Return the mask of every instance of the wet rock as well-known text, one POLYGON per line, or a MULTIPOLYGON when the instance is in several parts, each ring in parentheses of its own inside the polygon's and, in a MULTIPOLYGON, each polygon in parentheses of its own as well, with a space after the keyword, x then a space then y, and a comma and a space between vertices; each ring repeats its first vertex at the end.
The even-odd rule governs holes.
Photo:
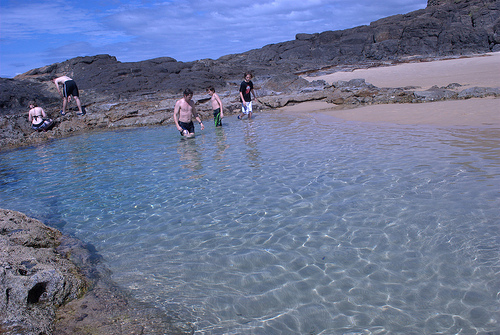
POLYGON ((456 89, 462 86, 461 84, 457 83, 452 83, 448 84, 446 87, 442 87, 442 88, 449 89, 456 89))
POLYGON ((415 101, 421 102, 425 102, 438 101, 456 98, 458 95, 457 93, 451 90, 435 87, 425 91, 414 91, 415 101))
POLYGON ((264 98, 259 99, 264 105, 270 108, 277 108, 304 102, 311 101, 322 100, 327 97, 327 92, 323 90, 313 91, 301 94, 292 94, 286 95, 286 94, 275 96, 268 96, 264 98))
POLYGON ((350 81, 339 81, 332 84, 334 89, 329 92, 325 101, 338 105, 356 105, 377 104, 400 103, 406 103, 413 102, 414 98, 414 92, 403 88, 378 88, 371 84, 366 83, 364 79, 354 79, 350 81))
POLYGON ((348 101, 355 95, 351 92, 345 92, 341 90, 334 90, 333 92, 329 93, 326 99, 327 102, 338 105, 342 105, 347 104, 347 100, 348 101))
POLYGON ((498 88, 484 87, 473 87, 471 88, 465 89, 458 93, 458 98, 462 99, 475 98, 482 98, 490 96, 496 97, 500 97, 500 89, 498 88))
POLYGON ((334 83, 333 84, 334 87, 342 89, 348 91, 353 91, 368 88, 372 88, 376 87, 371 84, 367 83, 366 83, 365 79, 361 78, 356 78, 358 79, 354 79, 347 81, 338 81, 334 83))
POLYGON ((261 88, 259 91, 259 95, 265 95, 298 92, 307 87, 317 86, 322 88, 327 84, 323 81, 319 82, 310 83, 305 79, 293 74, 289 73, 287 74, 279 74, 259 83, 261 88))

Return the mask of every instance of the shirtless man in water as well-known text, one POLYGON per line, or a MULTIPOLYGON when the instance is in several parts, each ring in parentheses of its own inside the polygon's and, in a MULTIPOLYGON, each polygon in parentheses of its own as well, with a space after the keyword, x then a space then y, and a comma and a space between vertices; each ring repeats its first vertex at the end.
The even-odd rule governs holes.
POLYGON ((178 130, 182 136, 190 137, 194 136, 195 131, 194 126, 192 119, 193 117, 198 121, 203 131, 204 127, 200 117, 197 112, 193 100, 192 102, 193 93, 190 89, 186 89, 183 94, 183 98, 178 100, 175 105, 174 110, 174 121, 178 130))
POLYGON ((73 96, 80 112, 76 114, 81 116, 85 115, 85 111, 82 110, 81 102, 79 98, 79 93, 78 88, 75 81, 71 78, 67 76, 63 76, 53 79, 53 81, 56 86, 57 90, 62 98, 63 102, 62 110, 60 111, 61 115, 66 115, 66 108, 71 99, 71 96, 73 96), (61 90, 59 85, 63 85, 63 89, 61 90))

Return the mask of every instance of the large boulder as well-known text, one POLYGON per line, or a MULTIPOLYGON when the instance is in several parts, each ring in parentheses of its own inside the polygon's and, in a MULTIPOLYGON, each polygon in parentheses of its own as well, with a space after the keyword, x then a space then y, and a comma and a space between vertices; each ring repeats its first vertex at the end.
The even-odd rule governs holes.
POLYGON ((0 115, 4 114, 13 114, 12 111, 20 112, 24 110, 27 113, 29 109, 29 102, 35 100, 42 106, 54 106, 61 101, 56 91, 54 94, 49 91, 47 85, 37 80, 0 78, 0 115))

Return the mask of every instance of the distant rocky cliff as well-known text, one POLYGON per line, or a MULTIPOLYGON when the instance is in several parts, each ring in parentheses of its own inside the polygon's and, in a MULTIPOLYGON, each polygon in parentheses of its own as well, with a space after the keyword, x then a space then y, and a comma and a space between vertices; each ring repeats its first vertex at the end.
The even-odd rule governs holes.
MULTIPOLYGON (((259 87, 259 95, 271 97, 283 94, 290 94, 310 84, 300 80, 299 74, 321 71, 336 71, 348 67, 370 66, 418 59, 487 53, 500 50, 500 0, 429 0, 427 8, 406 14, 392 16, 373 22, 368 25, 340 31, 329 31, 313 34, 297 34, 295 40, 270 45, 243 53, 224 56, 216 60, 206 59, 190 62, 179 62, 172 58, 166 57, 131 63, 120 63, 114 56, 104 55, 76 58, 29 71, 12 79, 0 78, 0 143, 5 147, 21 142, 32 143, 52 136, 58 137, 71 132, 101 127, 117 127, 172 123, 173 100, 180 97, 183 90, 188 87, 195 91, 195 97, 202 111, 209 108, 204 93, 207 86, 215 86, 230 111, 238 107, 237 90, 244 70, 252 70, 256 76, 254 83, 259 87), (82 119, 59 116, 60 99, 50 79, 60 74, 67 74, 76 80, 81 91, 81 98, 89 113, 82 119), (26 120, 27 102, 34 98, 57 122, 55 130, 49 134, 32 135, 26 120)), ((311 84, 317 88, 320 84, 311 84)))

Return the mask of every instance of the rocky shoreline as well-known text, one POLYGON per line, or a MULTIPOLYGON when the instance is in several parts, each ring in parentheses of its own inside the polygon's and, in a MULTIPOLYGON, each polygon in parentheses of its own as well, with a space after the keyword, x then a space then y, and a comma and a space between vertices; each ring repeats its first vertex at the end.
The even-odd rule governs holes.
MULTIPOLYGON (((346 109, 368 105, 402 103, 424 103, 449 100, 463 100, 473 98, 500 97, 500 87, 464 87, 459 83, 451 83, 443 87, 435 86, 424 91, 417 87, 380 88, 368 83, 362 78, 345 81, 339 81, 329 84, 322 80, 309 81, 300 76, 283 74, 264 81, 257 80, 256 85, 259 96, 256 106, 258 112, 310 101, 324 101, 339 109, 346 109), (286 87, 282 92, 278 91, 280 87, 286 87)), ((26 114, 0 116, 0 142, 2 150, 9 150, 25 146, 34 145, 54 139, 61 138, 84 132, 99 130, 173 124, 173 107, 179 96, 160 99, 148 97, 139 100, 108 103, 100 101, 86 105, 87 115, 77 118, 75 109, 63 117, 54 111, 47 113, 56 123, 54 129, 44 132, 35 132, 30 129, 26 114)), ((218 93, 224 103, 226 115, 238 113, 240 105, 236 89, 218 93)), ((202 94, 196 94, 193 98, 203 120, 211 119, 212 112, 208 103, 209 98, 202 94)), ((315 73, 308 72, 308 77, 329 73, 324 70, 315 73)), ((348 67, 350 71, 367 68, 361 65, 348 67)), ((443 60, 437 57, 421 59, 419 61, 443 60)))
POLYGON ((415 103, 451 99, 466 99, 472 97, 498 96, 498 88, 483 87, 463 90, 453 83, 445 87, 436 87, 427 91, 406 87, 391 89, 378 88, 362 82, 328 84, 322 81, 308 82, 304 77, 354 69, 477 55, 500 51, 500 2, 493 0, 429 0, 426 8, 402 15, 396 15, 378 20, 368 25, 340 31, 329 31, 313 34, 297 34, 295 40, 269 45, 240 54, 227 55, 216 60, 206 59, 190 62, 182 62, 166 57, 131 63, 123 63, 109 55, 79 57, 26 72, 12 79, 0 78, 0 149, 7 150, 93 130, 171 124, 174 102, 182 96, 182 91, 189 86, 195 93, 194 99, 204 119, 210 118, 211 112, 205 91, 208 86, 215 87, 226 107, 227 115, 239 110, 238 88, 245 71, 252 71, 255 76, 254 84, 261 103, 258 109, 275 108, 306 101, 323 100, 344 108, 350 108, 354 105, 389 103, 415 103), (76 117, 74 110, 64 117, 59 114, 61 101, 51 79, 63 73, 71 77, 78 83, 82 102, 88 111, 86 117, 76 117), (56 123, 52 131, 34 134, 27 120, 27 103, 35 98, 56 123))

